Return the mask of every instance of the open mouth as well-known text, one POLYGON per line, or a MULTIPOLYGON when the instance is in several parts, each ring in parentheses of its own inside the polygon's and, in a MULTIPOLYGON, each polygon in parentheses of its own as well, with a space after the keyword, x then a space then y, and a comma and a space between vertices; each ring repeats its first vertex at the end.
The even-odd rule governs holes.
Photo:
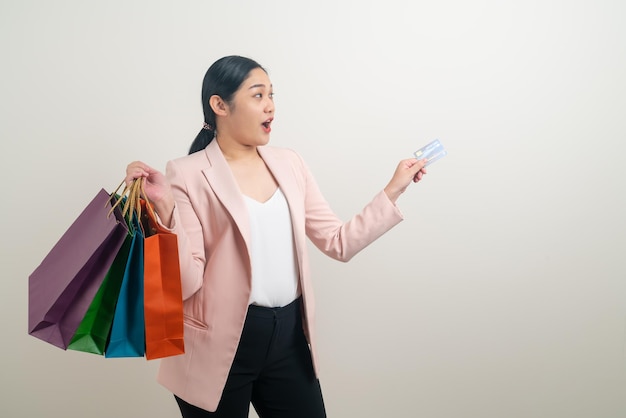
POLYGON ((271 131, 271 127, 272 119, 268 119, 268 120, 262 123, 264 130, 265 131, 269 133, 271 131))

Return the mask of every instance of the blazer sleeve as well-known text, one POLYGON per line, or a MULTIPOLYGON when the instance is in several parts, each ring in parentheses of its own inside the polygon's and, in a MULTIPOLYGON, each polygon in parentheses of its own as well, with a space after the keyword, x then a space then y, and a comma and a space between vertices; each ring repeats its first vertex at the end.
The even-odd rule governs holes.
POLYGON ((362 210, 345 223, 334 213, 323 196, 314 177, 303 159, 299 157, 303 175, 305 198, 305 227, 307 236, 317 248, 327 255, 337 260, 347 262, 355 255, 403 220, 403 215, 394 203, 390 201, 384 191, 380 191, 362 210))
POLYGON ((172 223, 170 227, 171 232, 177 235, 178 242, 183 301, 188 299, 202 287, 204 270, 206 259, 202 226, 193 206, 184 176, 175 161, 169 161, 166 166, 166 175, 170 182, 175 201, 172 223))

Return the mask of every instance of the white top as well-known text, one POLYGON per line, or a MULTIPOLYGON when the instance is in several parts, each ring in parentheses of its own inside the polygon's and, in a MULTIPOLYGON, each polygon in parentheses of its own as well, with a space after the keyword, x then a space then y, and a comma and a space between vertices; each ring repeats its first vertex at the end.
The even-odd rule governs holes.
POLYGON ((279 187, 269 200, 263 203, 244 195, 249 214, 251 229, 251 250, 252 282, 250 300, 250 304, 268 307, 281 307, 287 305, 296 299, 300 294, 297 265, 291 220, 288 204, 282 192, 279 187))

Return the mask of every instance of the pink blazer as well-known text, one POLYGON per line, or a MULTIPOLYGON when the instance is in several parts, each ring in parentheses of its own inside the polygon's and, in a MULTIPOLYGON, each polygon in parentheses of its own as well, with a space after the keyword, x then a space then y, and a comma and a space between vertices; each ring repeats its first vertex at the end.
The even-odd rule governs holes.
MULTIPOLYGON (((166 174, 171 183, 176 202, 171 229, 178 236, 184 306, 184 322, 185 354, 162 359, 157 379, 159 383, 187 402, 210 411, 217 408, 239 341, 246 315, 251 287, 250 240, 250 227, 246 206, 235 179, 216 141, 212 141, 206 149, 167 163, 166 174)), ((306 242, 307 237, 324 253, 337 260, 346 261, 402 220, 401 213, 382 191, 358 214, 345 224, 335 215, 322 195, 313 177, 301 157, 292 150, 267 146, 259 147, 259 153, 273 174, 286 198, 290 209, 304 309, 304 331, 311 349, 314 366, 317 372, 315 349, 315 309, 306 242)))

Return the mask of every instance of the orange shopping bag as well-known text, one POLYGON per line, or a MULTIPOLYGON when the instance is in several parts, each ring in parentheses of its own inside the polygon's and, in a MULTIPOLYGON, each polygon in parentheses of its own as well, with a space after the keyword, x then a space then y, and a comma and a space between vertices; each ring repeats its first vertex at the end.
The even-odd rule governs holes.
MULTIPOLYGON (((159 224, 155 213, 150 203, 141 198, 140 202, 141 208, 140 212, 145 234, 144 247, 144 305, 146 356, 147 360, 183 354, 184 350, 183 303, 177 237, 159 224)), ((143 196, 143 181, 137 180, 141 185, 143 196)))

